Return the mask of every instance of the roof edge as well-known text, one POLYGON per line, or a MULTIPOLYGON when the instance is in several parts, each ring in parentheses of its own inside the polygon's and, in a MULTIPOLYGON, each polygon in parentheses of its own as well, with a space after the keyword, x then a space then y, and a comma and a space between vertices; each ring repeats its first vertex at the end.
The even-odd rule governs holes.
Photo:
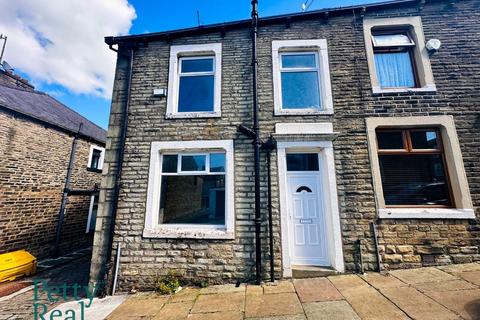
MULTIPOLYGON (((182 36, 213 32, 218 31, 222 32, 229 30, 236 29, 250 25, 251 19, 244 19, 228 22, 211 24, 202 26, 178 29, 151 33, 120 36, 106 36, 104 40, 106 44, 111 45, 127 42, 146 42, 163 39, 168 39, 182 36)), ((326 13, 335 13, 339 14, 349 12, 356 9, 364 9, 389 6, 395 6, 407 4, 412 4, 421 2, 423 0, 391 0, 382 2, 342 7, 327 8, 305 12, 301 12, 263 17, 259 18, 259 25, 263 26, 275 23, 287 19, 292 19, 297 20, 308 19, 326 13)))

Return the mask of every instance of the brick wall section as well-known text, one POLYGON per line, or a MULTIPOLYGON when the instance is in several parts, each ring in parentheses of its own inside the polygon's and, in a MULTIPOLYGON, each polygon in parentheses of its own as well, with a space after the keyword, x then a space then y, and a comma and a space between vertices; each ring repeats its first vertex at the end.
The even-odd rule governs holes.
MULTIPOLYGON (((249 29, 227 31, 223 38, 219 33, 173 39, 169 43, 158 41, 139 48, 135 54, 125 155, 115 231, 115 243, 119 242, 122 247, 119 287, 123 290, 150 287, 155 277, 175 268, 189 279, 207 279, 213 282, 230 282, 250 279, 254 273, 253 178, 252 144, 237 133, 236 126, 242 124, 251 125, 251 54, 249 29), (236 239, 231 241, 142 239, 146 200, 150 145, 152 141, 197 140, 204 139, 235 139, 235 195, 236 239), (204 43, 222 42, 222 117, 218 119, 165 120, 166 99, 152 97, 153 88, 166 88, 168 84, 168 65, 170 45, 204 43)), ((479 126, 480 78, 479 44, 478 40, 480 12, 478 2, 466 0, 449 7, 446 1, 430 2, 421 10, 415 5, 366 13, 366 17, 384 17, 418 15, 422 17, 426 39, 437 38, 442 41, 442 49, 430 58, 438 90, 436 94, 397 94, 372 96, 364 45, 362 22, 357 12, 355 20, 352 14, 332 15, 326 22, 321 18, 292 23, 290 27, 280 24, 261 27, 258 40, 260 121, 262 137, 267 138, 274 130, 275 122, 333 122, 334 130, 340 133, 334 144, 345 262, 347 270, 353 270, 354 241, 362 238, 366 270, 375 268, 375 259, 372 235, 369 224, 376 219, 376 209, 367 147, 365 118, 379 116, 423 116, 445 114, 454 115, 474 206, 478 218, 480 202, 479 126), (331 116, 273 116, 271 40, 327 38, 335 114, 331 116)), ((380 243, 385 268, 417 267, 421 264, 421 253, 438 253, 436 263, 450 263, 479 261, 480 228, 475 220, 382 220, 379 226, 380 243)), ((120 62, 117 74, 108 145, 113 149, 118 147, 115 141, 124 94, 124 62, 120 62)), ((272 159, 273 209, 277 276, 281 276, 280 224, 276 156, 274 152, 272 159)), ((265 155, 262 153, 262 211, 266 220, 265 155)), ((264 262, 267 271, 268 246, 266 222, 263 226, 264 262)), ((105 243, 105 235, 97 226, 96 243, 105 243)), ((102 188, 112 181, 105 179, 102 188)), ((99 267, 92 267, 93 276, 99 267)), ((108 202, 100 206, 110 206, 108 202)))
MULTIPOLYGON (((73 136, 42 125, 2 111, 0 117, 0 253, 21 249, 26 249, 39 258, 47 255, 55 238, 56 227, 62 194, 71 148, 73 136)), ((92 236, 85 233, 90 201, 90 196, 69 196, 63 228, 61 246, 62 251, 69 251, 91 244, 92 236)), ((95 183, 99 183, 101 174, 86 171, 91 143, 80 139, 77 145, 76 160, 71 185, 71 189, 93 189, 95 183)))

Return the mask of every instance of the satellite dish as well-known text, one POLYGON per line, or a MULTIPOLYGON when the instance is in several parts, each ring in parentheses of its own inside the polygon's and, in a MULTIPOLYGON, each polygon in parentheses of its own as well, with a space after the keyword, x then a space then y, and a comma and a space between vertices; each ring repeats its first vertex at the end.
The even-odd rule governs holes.
POLYGON ((2 64, 3 68, 7 71, 9 72, 13 72, 14 70, 14 68, 12 67, 4 60, 2 64))

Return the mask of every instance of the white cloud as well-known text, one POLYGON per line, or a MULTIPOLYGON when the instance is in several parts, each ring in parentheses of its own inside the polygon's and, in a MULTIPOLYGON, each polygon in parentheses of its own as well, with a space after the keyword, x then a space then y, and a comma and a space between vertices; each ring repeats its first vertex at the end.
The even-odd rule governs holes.
POLYGON ((127 34, 136 16, 135 9, 125 0, 0 0, 0 33, 9 36, 4 57, 14 68, 19 69, 29 75, 35 82, 62 85, 72 92, 78 94, 91 94, 110 99, 113 82, 116 54, 109 50, 103 40, 104 36, 127 34))

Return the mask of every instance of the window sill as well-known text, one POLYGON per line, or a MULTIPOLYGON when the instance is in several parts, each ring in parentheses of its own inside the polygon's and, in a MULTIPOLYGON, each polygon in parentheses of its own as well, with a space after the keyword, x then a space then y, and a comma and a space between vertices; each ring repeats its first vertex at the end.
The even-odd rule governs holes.
POLYGON ((296 115, 333 115, 334 111, 331 109, 316 110, 314 109, 295 109, 287 110, 283 109, 279 110, 277 108, 274 113, 275 116, 296 115))
POLYGON ((436 93, 436 87, 433 83, 432 85, 428 85, 420 88, 394 88, 384 89, 377 87, 373 87, 372 90, 373 95, 387 94, 404 93, 436 93))
POLYGON ((92 172, 98 173, 102 173, 102 169, 87 167, 87 171, 92 172))
POLYGON ((378 215, 380 219, 476 219, 475 214, 473 209, 464 209, 442 208, 384 208, 378 210, 378 215))
POLYGON ((143 232, 143 237, 148 238, 163 238, 186 239, 218 239, 231 240, 236 239, 233 230, 227 230, 225 227, 221 228, 198 227, 186 228, 174 227, 160 226, 155 228, 145 228, 143 232))
POLYGON ((172 113, 166 113, 165 118, 168 119, 174 119, 195 118, 220 118, 221 116, 221 112, 217 111, 213 112, 192 112, 172 113))

